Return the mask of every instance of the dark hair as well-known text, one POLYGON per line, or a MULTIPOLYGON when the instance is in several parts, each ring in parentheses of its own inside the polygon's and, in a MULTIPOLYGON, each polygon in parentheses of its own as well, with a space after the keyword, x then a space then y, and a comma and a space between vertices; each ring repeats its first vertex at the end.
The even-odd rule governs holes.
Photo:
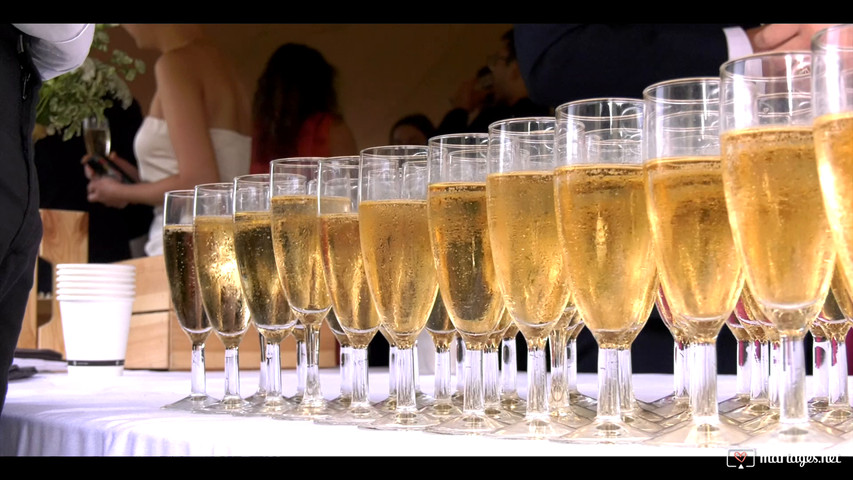
POLYGON ((399 119, 392 127, 389 133, 389 137, 393 136, 393 133, 396 128, 403 125, 408 125, 414 127, 424 134, 425 138, 428 139, 434 136, 436 132, 436 130, 431 120, 425 114, 411 114, 399 119))
POLYGON ((516 59, 516 51, 514 39, 514 29, 510 29, 501 36, 501 39, 506 42, 507 46, 508 54, 506 61, 508 63, 516 59))
POLYGON ((265 145, 277 144, 287 151, 281 151, 281 156, 295 155, 296 143, 302 123, 312 115, 321 112, 338 113, 338 104, 335 86, 336 71, 316 49, 301 44, 287 43, 278 48, 269 59, 263 72, 259 78, 253 100, 253 115, 258 142, 265 145))

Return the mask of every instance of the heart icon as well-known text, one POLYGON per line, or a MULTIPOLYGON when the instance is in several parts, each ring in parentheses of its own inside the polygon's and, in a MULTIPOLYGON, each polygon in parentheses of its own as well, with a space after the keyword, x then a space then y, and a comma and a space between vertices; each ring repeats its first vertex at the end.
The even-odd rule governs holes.
POLYGON ((733 452, 733 457, 741 463, 743 463, 747 456, 747 452, 733 452))

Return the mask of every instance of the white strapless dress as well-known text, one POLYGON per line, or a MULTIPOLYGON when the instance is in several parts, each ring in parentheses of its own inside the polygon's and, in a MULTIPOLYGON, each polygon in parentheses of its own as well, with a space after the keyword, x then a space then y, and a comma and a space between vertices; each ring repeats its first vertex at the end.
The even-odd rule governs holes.
MULTIPOLYGON (((148 116, 143 121, 134 139, 134 149, 137 159, 140 179, 145 182, 155 182, 178 173, 178 162, 170 139, 166 122, 162 119, 148 116)), ((249 174, 251 152, 251 137, 230 130, 211 128, 210 132, 221 182, 231 182, 235 176, 249 174)), ((163 254, 162 232, 163 228, 163 204, 154 207, 154 215, 144 253, 150 256, 163 254)))

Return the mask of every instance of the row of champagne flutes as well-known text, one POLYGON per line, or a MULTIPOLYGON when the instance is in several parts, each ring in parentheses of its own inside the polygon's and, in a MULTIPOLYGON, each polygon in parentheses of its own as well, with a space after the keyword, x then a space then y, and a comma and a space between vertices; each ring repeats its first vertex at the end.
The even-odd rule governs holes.
MULTIPOLYGON (((331 248, 319 248, 324 215, 357 215, 359 242, 360 284, 343 289, 374 301, 353 302, 368 310, 375 304, 379 320, 398 346, 395 413, 369 425, 441 430, 441 423, 417 411, 412 376, 412 343, 427 321, 438 293, 467 349, 463 430, 522 438, 551 438, 573 442, 649 441, 663 444, 717 446, 770 442, 822 445, 838 441, 807 418, 802 338, 825 303, 837 245, 842 280, 849 269, 843 226, 845 208, 841 175, 831 169, 833 156, 818 149, 821 167, 817 170, 811 124, 814 116, 847 110, 844 68, 827 68, 827 57, 844 57, 821 39, 850 40, 847 27, 817 35, 815 61, 805 52, 753 56, 724 63, 720 78, 674 80, 648 87, 644 99, 593 99, 560 105, 554 118, 512 119, 493 124, 487 137, 468 136, 431 140, 431 147, 375 147, 347 165, 342 159, 311 163, 311 172, 293 170, 298 158, 273 161, 269 183, 275 265, 294 314, 304 325, 309 352, 316 339, 316 327, 333 305, 345 332, 348 328, 333 297, 322 303, 331 248), (781 358, 779 426, 753 438, 721 421, 716 400, 716 337, 740 298, 745 277, 758 311, 778 332, 781 358), (672 320, 688 346, 689 420, 654 435, 642 428, 642 416, 631 417, 630 370, 623 359, 646 320, 660 289, 664 292, 672 320), (579 315, 599 343, 599 391, 596 420, 577 429, 550 420, 543 348, 561 318, 579 315), (482 394, 473 386, 482 374, 482 342, 496 331, 505 308, 528 343, 528 403, 523 421, 504 426, 490 425, 482 414, 482 394), (291 187, 303 197, 299 213, 292 204, 276 223, 275 195, 288 196, 291 187), (323 196, 323 186, 337 179, 359 193, 344 207, 340 191, 323 196), (280 235, 303 213, 302 239, 280 235), (828 197, 829 223, 820 186, 838 197, 828 197), (287 271, 301 278, 288 289, 287 271), (297 263, 291 251, 306 250, 297 263), (323 175, 323 164, 336 172, 323 175)), ((301 404, 316 412, 317 381, 309 381, 301 404)), ((208 264, 195 256, 200 279, 208 264)), ((226 360, 226 398, 229 392, 229 368, 226 360)), ((229 335, 213 328, 228 346, 229 335)))

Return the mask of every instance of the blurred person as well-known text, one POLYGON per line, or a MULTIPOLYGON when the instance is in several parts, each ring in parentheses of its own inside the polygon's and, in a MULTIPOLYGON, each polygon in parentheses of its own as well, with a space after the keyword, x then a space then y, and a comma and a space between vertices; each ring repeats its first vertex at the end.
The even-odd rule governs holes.
POLYGON ((619 97, 640 98, 645 87, 669 79, 703 76, 719 77, 719 67, 728 60, 755 53, 777 50, 810 50, 810 36, 829 25, 803 24, 515 24, 518 63, 531 97, 536 102, 553 107, 574 100, 603 97, 619 97))
POLYGON ((1 24, 0 29, 0 105, 3 113, 0 117, 0 150, 4 153, 0 164, 0 413, 4 405, 8 387, 9 374, 34 278, 35 265, 42 235, 42 226, 38 210, 39 192, 34 162, 32 134, 34 130, 39 91, 43 82, 77 68, 88 56, 94 33, 94 24, 1 24))
POLYGON ((392 127, 389 134, 389 139, 390 145, 427 145, 429 139, 435 135, 436 130, 431 120, 425 114, 414 114, 401 117, 392 127))
POLYGON ((134 139, 134 149, 139 165, 137 169, 113 152, 109 157, 132 177, 138 179, 138 183, 122 183, 108 176, 98 177, 87 167, 89 201, 120 208, 130 204, 142 204, 154 206, 154 214, 144 252, 150 256, 162 254, 163 201, 165 192, 180 189, 191 189, 200 184, 214 182, 230 182, 236 176, 248 173, 251 153, 251 97, 235 66, 206 35, 203 26, 195 24, 122 24, 140 49, 153 49, 160 52, 154 67, 156 88, 148 113, 134 139))
POLYGON ((501 36, 499 45, 495 53, 489 56, 487 63, 490 75, 479 75, 478 80, 473 83, 463 83, 453 100, 453 109, 446 114, 437 128, 437 134, 464 133, 488 133, 488 126, 495 121, 511 118, 534 116, 547 116, 552 114, 551 109, 536 103, 529 98, 527 88, 517 60, 514 29, 510 29, 501 36))
POLYGON ((301 156, 327 157, 331 156, 354 155, 359 153, 352 133, 340 112, 335 84, 337 74, 335 68, 329 64, 320 52, 308 46, 294 43, 286 43, 278 48, 269 59, 263 72, 258 79, 252 106, 253 124, 251 173, 268 173, 272 159, 301 156))
MULTIPOLYGON (((89 233, 88 258, 90 263, 110 263, 134 257, 130 241, 147 234, 153 215, 152 205, 132 204, 122 209, 113 208, 100 203, 89 203, 87 189, 88 180, 78 159, 87 155, 83 137, 79 136, 63 141, 60 135, 53 135, 40 139, 35 145, 35 161, 41 195, 39 208, 84 211, 89 213, 89 233)), ((134 138, 143 120, 140 103, 134 99, 126 110, 120 105, 118 100, 113 100, 113 106, 106 109, 104 114, 109 123, 112 150, 136 168, 137 162, 133 147, 134 138)), ((44 276, 40 269, 39 282, 39 291, 51 291, 49 269, 44 276)))

